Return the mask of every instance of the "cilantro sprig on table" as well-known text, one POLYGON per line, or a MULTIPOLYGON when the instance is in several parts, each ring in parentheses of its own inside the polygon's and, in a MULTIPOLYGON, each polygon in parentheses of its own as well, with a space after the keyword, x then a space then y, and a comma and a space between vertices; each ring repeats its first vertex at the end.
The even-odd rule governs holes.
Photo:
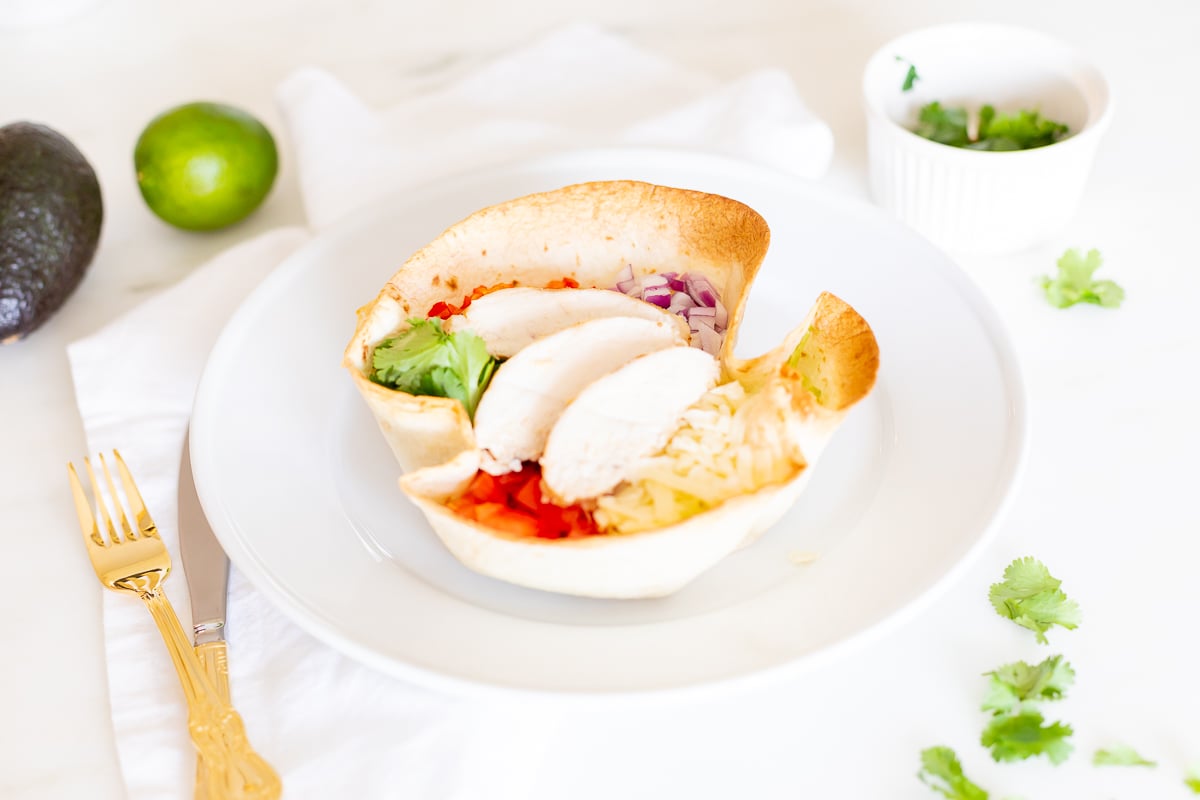
POLYGON ((1196 794, 1200 794, 1200 767, 1190 769, 1186 775, 1185 774, 1184 784, 1196 794))
POLYGON ((1157 766, 1157 762, 1146 759, 1139 754, 1130 746, 1119 744, 1106 749, 1098 749, 1094 754, 1092 763, 1096 766, 1138 766, 1153 767, 1157 766))
POLYGON ((1009 713, 1021 710, 1025 704, 1062 698, 1075 679, 1074 669, 1059 654, 1047 658, 1035 666, 1031 666, 1023 661, 1008 664, 986 674, 990 678, 989 687, 982 706, 983 710, 999 714, 1009 713))
MULTIPOLYGON (((980 742, 997 762, 1017 761, 1044 754, 1055 766, 1066 760, 1073 751, 1071 726, 1061 722, 1047 723, 1041 709, 1041 703, 1062 699, 1075 681, 1075 672, 1061 655, 1053 655, 1034 665, 1021 661, 1009 663, 987 673, 988 687, 981 708, 992 715, 980 736, 980 742)), ((1044 633, 1053 623, 1073 628, 1079 624, 1079 608, 1061 591, 1061 584, 1040 561, 1029 557, 1014 560, 1005 570, 1003 580, 990 586, 989 597, 997 612, 1036 633, 1040 641, 1045 642, 1044 633)), ((948 747, 935 747, 921 751, 922 768, 917 777, 949 800, 987 800, 989 794, 965 777, 955 752, 948 747)))
POLYGON ((1026 710, 1012 715, 998 716, 985 728, 981 736, 981 744, 989 749, 995 761, 1002 762, 1023 760, 1038 755, 1046 755, 1053 764, 1058 765, 1067 759, 1074 748, 1067 740, 1073 733, 1072 726, 1058 722, 1046 725, 1044 715, 1038 710, 1026 710))
POLYGON ((949 800, 988 800, 989 794, 965 776, 961 763, 953 749, 943 746, 938 746, 924 749, 921 754, 921 768, 918 774, 920 780, 949 800))
MULTIPOLYGON (((1071 726, 1060 722, 1046 724, 1040 704, 1063 698, 1076 679, 1074 669, 1058 654, 1032 666, 1023 661, 1012 662, 985 674, 990 680, 981 708, 992 715, 979 740, 997 762, 1011 762, 1044 754, 1055 766, 1066 760, 1074 749, 1069 739, 1073 733, 1071 726)), ((1054 623, 1071 629, 1079 624, 1079 606, 1061 591, 1061 582, 1050 574, 1045 565, 1033 558, 1017 559, 1006 568, 1003 581, 992 585, 989 596, 999 614, 1035 631, 1040 642, 1045 643, 1044 633, 1054 623)), ((919 779, 948 800, 988 800, 988 793, 968 779, 954 750, 943 745, 922 750, 919 779)), ((1093 766, 1119 766, 1156 767, 1158 763, 1144 757, 1127 745, 1120 744, 1094 752, 1093 766)), ((1200 795, 1200 766, 1186 771, 1182 783, 1195 794, 1200 795)))
POLYGON ((1074 681, 1074 670, 1060 655, 1054 655, 1033 666, 1021 661, 1003 666, 989 673, 989 688, 981 708, 994 716, 981 734, 981 744, 989 749, 995 761, 1014 761, 1045 754, 1053 764, 1059 764, 1069 756, 1074 747, 1066 740, 1073 734, 1072 726, 1057 722, 1047 725, 1038 704, 1061 699, 1074 681))
POLYGON ((1041 280, 1041 285, 1049 303, 1058 308, 1066 308, 1081 302, 1091 303, 1106 308, 1118 308, 1126 296, 1123 288, 1111 280, 1094 280, 1093 276, 1103 263, 1099 250, 1091 249, 1085 255, 1075 249, 1067 249, 1057 262, 1058 273, 1055 277, 1044 276, 1041 280))
POLYGON ((989 598, 997 613, 1036 633, 1038 642, 1044 644, 1048 643, 1045 633, 1054 625, 1069 629, 1075 629, 1081 621, 1081 613, 1077 603, 1069 599, 1061 589, 1061 581, 1053 577, 1043 563, 1031 557, 1016 559, 1005 569, 1003 581, 992 585, 989 592, 989 598))
POLYGON ((439 320, 414 318, 410 322, 411 327, 397 336, 380 342, 373 352, 371 381, 414 395, 447 397, 459 400, 472 418, 480 398, 499 362, 487 353, 483 339, 467 331, 446 333, 439 320))

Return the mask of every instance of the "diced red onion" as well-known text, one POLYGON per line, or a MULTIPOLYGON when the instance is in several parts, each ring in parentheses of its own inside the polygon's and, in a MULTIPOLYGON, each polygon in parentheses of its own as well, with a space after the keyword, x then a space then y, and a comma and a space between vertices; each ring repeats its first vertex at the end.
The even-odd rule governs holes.
POLYGON ((701 327, 698 331, 700 346, 703 350, 711 355, 716 356, 720 351, 722 336, 711 328, 705 327, 701 327))
POLYGON ((666 285, 661 286, 656 286, 645 289, 642 296, 643 300, 665 309, 669 307, 671 300, 672 292, 666 285))
POLYGON ((622 271, 615 284, 618 291, 628 294, 634 287, 636 283, 633 273, 632 265, 627 265, 622 271))
POLYGON ((678 313, 685 312, 696 306, 695 302, 687 293, 677 290, 675 290, 667 310, 673 313, 678 313))
POLYGON ((625 265, 616 281, 614 290, 665 309, 686 319, 692 334, 692 344, 714 355, 718 354, 728 321, 728 314, 710 280, 706 276, 686 273, 666 272, 635 276, 632 265, 625 265))
POLYGON ((715 306, 717 299, 717 295, 715 289, 707 278, 703 276, 689 276, 687 277, 688 291, 691 297, 699 304, 705 306, 715 306))
POLYGON ((698 334, 703 329, 707 329, 716 332, 712 320, 704 317, 693 315, 689 320, 689 325, 692 335, 698 334))

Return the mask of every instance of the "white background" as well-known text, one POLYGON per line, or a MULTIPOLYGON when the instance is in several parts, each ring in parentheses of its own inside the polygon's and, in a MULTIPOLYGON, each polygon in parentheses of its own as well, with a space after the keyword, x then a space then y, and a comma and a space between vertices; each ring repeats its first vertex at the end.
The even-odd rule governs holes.
POLYGON ((1055 240, 1014 257, 960 260, 993 300, 1013 332, 1029 385, 1034 427, 1028 471, 998 537, 965 577, 923 614, 845 660, 765 690, 702 703, 570 715, 540 776, 537 798, 930 798, 914 777, 921 748, 942 742, 958 749, 970 775, 1000 798, 1184 798, 1183 770, 1200 762, 1200 515, 1196 502, 1200 429, 1196 414, 1200 342, 1191 319, 1200 308, 1199 203, 1200 6, 1193 2, 1131 3, 941 0, 917 4, 782 0, 610 0, 575 3, 529 0, 520 3, 220 0, 202 3, 102 0, 65 23, 24 31, 0 30, 0 124, 23 119, 48 123, 72 139, 95 165, 105 194, 106 218, 101 249, 84 284, 57 317, 29 340, 0 349, 0 563, 0 796, 7 798, 123 798, 113 757, 99 633, 99 588, 86 561, 67 494, 64 463, 85 453, 64 348, 238 240, 304 218, 286 148, 280 182, 262 211, 240 227, 204 236, 176 231, 155 220, 137 195, 131 161, 133 142, 150 117, 179 102, 211 98, 246 107, 279 131, 273 88, 294 67, 312 63, 329 69, 369 102, 381 106, 468 70, 489 56, 572 19, 597 21, 690 65, 727 79, 768 64, 787 68, 815 112, 831 124, 838 146, 828 191, 866 197, 864 127, 858 84, 865 59, 879 44, 905 31, 936 22, 984 19, 1034 26, 1073 42, 1102 64, 1116 96, 1116 113, 1080 214, 1055 240), (1075 725, 1078 753, 1066 764, 995 765, 976 743, 982 726, 980 673, 1017 658, 1036 659, 1063 651, 1078 669, 1078 686, 1049 713, 1075 725), (990 611, 985 591, 1012 558, 1026 553, 1043 558, 1083 607, 1085 624, 1076 632, 1054 631, 1050 649, 990 611), (1098 247, 1130 298, 1121 310, 1050 309, 1032 282, 1066 246, 1098 247), (1124 741, 1161 762, 1155 771, 1091 767, 1093 749, 1124 741))

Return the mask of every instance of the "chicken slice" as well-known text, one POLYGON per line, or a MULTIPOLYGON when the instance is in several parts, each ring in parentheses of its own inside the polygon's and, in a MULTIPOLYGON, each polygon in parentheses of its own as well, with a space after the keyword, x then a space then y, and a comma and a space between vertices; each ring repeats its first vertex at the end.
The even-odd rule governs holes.
POLYGON ((668 322, 624 317, 610 317, 583 322, 537 340, 521 349, 497 370, 477 407, 474 423, 476 443, 481 452, 481 468, 496 475, 519 470, 522 462, 536 460, 542 453, 548 434, 565 407, 588 385, 639 356, 686 343, 686 339, 676 326, 668 322))
POLYGON ((605 494, 624 480, 637 460, 661 449, 679 424, 684 411, 717 383, 720 368, 712 355, 692 347, 672 347, 640 357, 587 386, 563 411, 549 434, 541 460, 543 479, 550 494, 564 505, 605 494))
POLYGON ((536 340, 579 323, 593 319, 618 316, 638 318, 677 326, 686 339, 690 332, 686 320, 655 305, 617 292, 603 289, 557 289, 511 288, 490 293, 472 302, 461 314, 450 317, 446 328, 451 331, 468 330, 481 337, 492 355, 501 358, 509 358, 536 340))

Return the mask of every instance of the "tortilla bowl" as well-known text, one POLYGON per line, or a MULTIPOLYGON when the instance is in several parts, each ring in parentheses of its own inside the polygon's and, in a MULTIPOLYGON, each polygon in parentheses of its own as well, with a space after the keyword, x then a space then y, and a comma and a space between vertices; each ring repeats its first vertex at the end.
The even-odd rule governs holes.
POLYGON ((630 266, 635 275, 673 271, 704 275, 716 288, 729 313, 728 332, 720 355, 731 356, 735 329, 743 312, 748 288, 767 251, 770 231, 762 217, 742 203, 720 196, 632 181, 612 181, 580 184, 512 200, 475 213, 451 227, 413 255, 391 277, 375 299, 358 310, 355 331, 342 360, 364 398, 403 471, 444 463, 474 446, 471 419, 456 399, 410 395, 370 381, 372 351, 377 344, 407 327, 410 317, 424 317, 435 302, 459 303, 476 288, 502 284, 539 288, 568 277, 583 287, 611 288, 622 271, 630 266))
POLYGON ((848 413, 873 387, 879 363, 878 346, 867 322, 841 299, 824 292, 803 321, 773 351, 745 361, 732 358, 731 348, 723 348, 722 368, 727 381, 736 381, 769 403, 768 423, 777 426, 763 433, 787 443, 795 468, 787 480, 735 497, 671 525, 633 533, 612 533, 555 540, 515 536, 458 515, 444 503, 465 490, 480 465, 480 451, 468 448, 446 463, 413 471, 400 478, 400 488, 420 508, 443 543, 461 562, 477 572, 522 586, 560 593, 600 598, 645 598, 672 594, 733 551, 754 541, 795 503, 824 447, 848 413))

